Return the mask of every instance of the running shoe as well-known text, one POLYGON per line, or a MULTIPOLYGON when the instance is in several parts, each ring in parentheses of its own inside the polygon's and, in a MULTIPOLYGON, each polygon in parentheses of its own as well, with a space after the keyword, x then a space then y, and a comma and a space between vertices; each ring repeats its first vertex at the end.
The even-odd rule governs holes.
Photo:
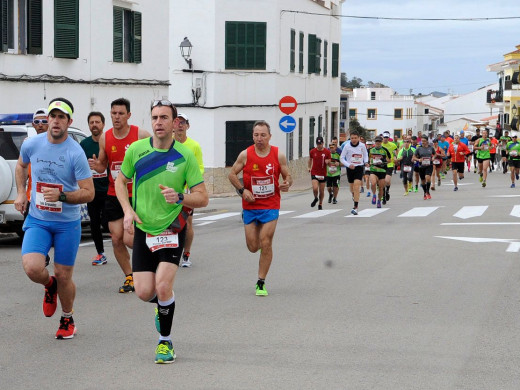
POLYGON ((402 195, 407 196, 408 195, 408 191, 407 191, 402 195))
POLYGON ((315 207, 316 203, 317 205, 318 200, 317 196, 316 199, 315 197, 311 204, 311 207, 315 207))
POLYGON ((107 259, 105 255, 103 254, 99 254, 93 258, 92 261, 92 265, 95 266, 103 265, 107 264, 107 259))
POLYGON ((427 200, 428 199, 426 193, 423 197, 423 200, 427 200))
POLYGON ((377 195, 373 195, 372 200, 372 204, 376 204, 377 197, 375 196, 377 195))
POLYGON ((51 280, 52 284, 49 288, 45 287, 45 292, 43 302, 43 312, 46 317, 52 317, 56 310, 57 306, 57 281, 55 276, 51 276, 51 280))
POLYGON ((429 193, 427 194, 426 195, 427 199, 431 199, 431 195, 429 193))
POLYGON ((371 195, 370 191, 368 191, 366 197, 370 197, 371 195))
POLYGON ((381 202, 379 199, 377 202, 377 208, 381 208, 381 202))
POLYGON ((385 192, 385 196, 387 202, 388 201, 390 200, 390 194, 388 190, 385 192))
POLYGON ((515 183, 512 183, 510 187, 511 188, 515 188, 515 183))
POLYGON ((430 189, 435 191, 435 187, 433 185, 430 189))
POLYGON ((383 195, 382 202, 383 205, 386 205, 387 201, 386 200, 386 196, 383 195))
POLYGON ((477 173, 477 171, 478 170, 474 169, 474 173, 477 173))
POLYGON ((176 357, 171 341, 161 340, 157 346, 155 352, 156 353, 155 362, 157 364, 170 364, 175 361, 176 357))
POLYGON ((438 186, 441 186, 441 181, 442 180, 438 179, 438 186))
POLYGON ((157 306, 155 309, 155 326, 158 333, 160 333, 160 327, 159 314, 157 306))
POLYGON ((418 186, 415 186, 414 191, 416 194, 418 191, 418 186))
POLYGON ((482 184, 483 180, 483 176, 481 173, 480 176, 479 180, 482 184))
POLYGON ((519 180, 520 179, 520 175, 519 174, 515 174, 515 175, 516 180, 519 180))
POLYGON ((333 198, 333 196, 334 195, 330 194, 328 199, 328 203, 331 203, 333 198))
POLYGON ((356 215, 358 215, 358 213, 356 209, 357 208, 353 208, 351 211, 351 214, 356 215))
POLYGON ((180 267, 187 268, 191 267, 192 263, 190 260, 190 254, 189 252, 185 252, 184 251, 182 260, 181 265, 182 266, 180 267))
POLYGON ((318 210, 322 210, 322 208, 323 210, 322 205, 318 205, 318 210))
POLYGON ((64 317, 62 316, 60 320, 60 325, 58 330, 55 336, 56 339, 69 339, 73 338, 76 333, 77 329, 75 326, 74 321, 72 317, 64 317))
POLYGON ((335 204, 337 204, 337 200, 338 199, 334 198, 332 203, 335 204))
POLYGON ((258 283, 257 281, 256 288, 256 296, 267 296, 268 294, 268 293, 265 287, 265 283, 258 283))
POLYGON ((458 191, 458 187, 456 185, 454 188, 454 191, 458 191))
POLYGON ((486 183, 484 180, 482 183, 482 187, 486 187, 486 183))
POLYGON ((129 275, 129 276, 126 277, 124 284, 120 287, 119 292, 120 293, 124 293, 133 292, 135 291, 134 286, 133 277, 129 275))
POLYGON ((360 187, 360 193, 364 193, 364 187, 360 187))

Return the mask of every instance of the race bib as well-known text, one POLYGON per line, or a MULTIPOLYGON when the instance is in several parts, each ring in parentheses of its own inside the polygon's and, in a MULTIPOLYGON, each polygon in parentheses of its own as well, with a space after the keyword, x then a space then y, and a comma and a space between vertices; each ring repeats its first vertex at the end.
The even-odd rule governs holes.
POLYGON ((424 166, 429 166, 431 163, 431 159, 429 158, 423 158, 422 161, 421 165, 424 166))
POLYGON ((58 201, 54 202, 49 202, 45 201, 43 193, 43 187, 54 188, 58 188, 61 193, 63 190, 63 184, 50 183, 38 182, 36 184, 36 192, 35 205, 37 209, 46 211, 50 212, 61 213, 62 211, 62 202, 58 201))
POLYGON ((407 165, 403 166, 403 171, 406 172, 410 172, 412 171, 412 167, 407 165))
POLYGON ((485 144, 482 146, 483 150, 488 150, 489 148, 490 147, 486 144, 485 144))
POLYGON ((151 252, 154 252, 161 249, 168 248, 176 248, 179 246, 178 235, 177 233, 173 233, 170 229, 167 229, 158 235, 146 234, 146 243, 151 252))
POLYGON ((329 168, 328 166, 329 172, 330 173, 336 173, 337 171, 337 167, 335 166, 330 166, 329 168))
POLYGON ((351 160, 352 164, 356 164, 358 165, 363 163, 363 156, 360 154, 353 154, 351 160))
MULTIPOLYGON (((440 165, 441 163, 441 161, 439 160, 434 160, 433 163, 435 165, 440 165)), ((427 165, 429 165, 428 163, 427 165)))
POLYGON ((251 177, 252 193, 255 198, 267 198, 274 195, 275 191, 274 176, 266 176, 264 177, 251 177))
POLYGON ((372 164, 377 165, 381 165, 383 163, 382 159, 382 155, 373 155, 372 158, 372 164))
POLYGON ((114 181, 116 180, 121 168, 122 162, 123 161, 118 161, 116 162, 112 162, 111 166, 110 167, 110 172, 112 177, 114 181))
POLYGON ((516 150, 511 150, 509 154, 510 154, 510 156, 516 157, 518 155, 518 151, 516 150))
POLYGON ((314 177, 318 180, 323 180, 325 179, 324 176, 318 175, 314 175, 314 177))

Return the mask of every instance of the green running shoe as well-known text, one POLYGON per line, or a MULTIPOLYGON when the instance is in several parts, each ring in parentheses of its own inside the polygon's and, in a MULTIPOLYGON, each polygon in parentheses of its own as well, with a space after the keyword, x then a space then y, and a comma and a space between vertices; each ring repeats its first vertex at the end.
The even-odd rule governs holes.
POLYGON ((156 306, 155 311, 155 324, 157 332, 160 333, 160 325, 159 318, 158 309, 156 306))
POLYGON ((265 287, 265 284, 262 283, 262 284, 257 283, 256 286, 256 296, 267 296, 268 294, 268 293, 265 287))
POLYGON ((169 364, 175 362, 176 357, 171 341, 165 341, 160 341, 156 348, 156 352, 155 363, 158 364, 169 364))
POLYGON ((479 180, 481 182, 483 182, 483 176, 481 173, 479 180))

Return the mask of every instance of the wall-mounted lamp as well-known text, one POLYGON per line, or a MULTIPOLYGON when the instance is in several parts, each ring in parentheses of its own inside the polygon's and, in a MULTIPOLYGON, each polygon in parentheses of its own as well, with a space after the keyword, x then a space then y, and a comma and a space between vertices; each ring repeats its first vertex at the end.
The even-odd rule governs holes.
POLYGON ((513 116, 515 116, 517 115, 517 109, 516 105, 513 105, 512 110, 511 109, 513 116))
POLYGON ((182 56, 188 64, 189 65, 189 69, 192 69, 192 61, 190 57, 191 55, 192 47, 193 47, 191 43, 187 37, 185 37, 183 41, 181 43, 179 47, 180 47, 181 54, 182 56))

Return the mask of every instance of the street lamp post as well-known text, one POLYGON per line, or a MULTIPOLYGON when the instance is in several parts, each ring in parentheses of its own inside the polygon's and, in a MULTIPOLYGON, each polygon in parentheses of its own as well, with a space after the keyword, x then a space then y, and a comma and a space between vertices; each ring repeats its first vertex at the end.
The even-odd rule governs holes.
POLYGON ((182 56, 188 64, 189 65, 189 69, 192 70, 192 61, 190 57, 192 48, 193 47, 191 43, 187 37, 185 37, 183 41, 181 43, 179 47, 180 47, 181 54, 182 56))

